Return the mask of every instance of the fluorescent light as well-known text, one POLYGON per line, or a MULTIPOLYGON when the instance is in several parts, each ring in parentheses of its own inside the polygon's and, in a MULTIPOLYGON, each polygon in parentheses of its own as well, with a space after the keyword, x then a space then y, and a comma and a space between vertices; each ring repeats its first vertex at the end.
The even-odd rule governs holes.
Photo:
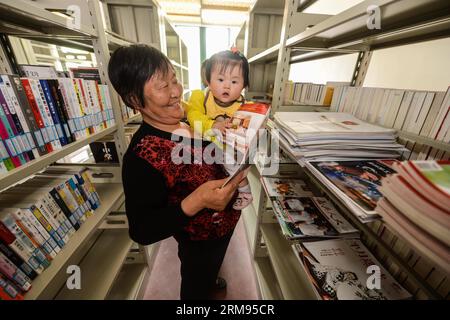
POLYGON ((203 9, 201 15, 203 23, 207 24, 226 25, 241 25, 246 18, 247 18, 248 14, 247 12, 235 11, 221 10, 207 9, 203 9))
POLYGON ((72 60, 76 58, 75 57, 74 55, 66 55, 66 57, 65 55, 66 59, 72 60))

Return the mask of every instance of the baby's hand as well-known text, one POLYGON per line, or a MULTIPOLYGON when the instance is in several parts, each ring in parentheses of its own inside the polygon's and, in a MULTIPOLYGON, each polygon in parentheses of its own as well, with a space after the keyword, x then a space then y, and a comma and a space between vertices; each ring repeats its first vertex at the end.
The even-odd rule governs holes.
POLYGON ((230 127, 231 124, 229 119, 227 119, 223 121, 215 121, 213 124, 212 128, 215 129, 219 130, 222 134, 225 134, 226 129, 230 127))

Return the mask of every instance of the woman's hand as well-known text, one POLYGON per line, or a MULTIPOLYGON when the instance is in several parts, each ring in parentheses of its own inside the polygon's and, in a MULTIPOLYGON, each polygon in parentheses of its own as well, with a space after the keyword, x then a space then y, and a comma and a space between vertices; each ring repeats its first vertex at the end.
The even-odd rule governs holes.
POLYGON ((214 209, 212 210, 223 211, 233 196, 241 181, 245 178, 246 172, 244 171, 235 176, 224 188, 220 188, 228 178, 208 181, 202 184, 181 202, 181 208, 186 215, 192 217, 204 208, 214 209))

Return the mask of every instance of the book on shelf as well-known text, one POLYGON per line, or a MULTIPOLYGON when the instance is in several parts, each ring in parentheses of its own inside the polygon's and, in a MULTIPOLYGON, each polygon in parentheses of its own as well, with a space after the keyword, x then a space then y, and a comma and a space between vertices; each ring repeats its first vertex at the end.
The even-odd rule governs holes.
POLYGON ((286 178, 270 177, 262 177, 261 180, 264 188, 266 192, 269 197, 286 197, 293 198, 310 197, 314 196, 314 195, 308 186, 303 180, 299 179, 286 178))
POLYGON ((376 159, 398 158, 405 149, 402 145, 396 143, 396 134, 395 130, 373 125, 360 120, 350 114, 325 112, 326 113, 308 112, 277 112, 274 117, 274 127, 271 131, 274 136, 279 138, 280 145, 287 149, 299 162, 326 160, 376 159))
POLYGON ((308 162, 306 165, 307 169, 335 195, 349 207, 353 213, 363 222, 368 222, 379 217, 374 210, 377 202, 382 196, 379 190, 382 178, 395 173, 395 170, 391 167, 396 160, 361 160, 359 161, 336 161, 308 162))
POLYGON ((0 300, 23 300, 24 298, 20 291, 16 286, 15 284, 11 282, 5 277, 0 274, 0 300))
POLYGON ((305 197, 301 198, 284 198, 274 199, 272 203, 274 212, 284 234, 289 239, 295 239, 308 240, 341 237, 358 237, 358 231, 354 228, 341 216, 330 202, 325 197, 305 197))
POLYGON ((43 67, 44 72, 28 71, 34 75, 46 75, 46 78, 35 77, 21 78, 16 75, 0 74, 0 173, 6 173, 46 154, 60 149, 69 144, 110 127, 115 124, 108 87, 93 80, 62 78, 43 67))
POLYGON ((335 88, 341 86, 350 84, 347 82, 327 82, 324 86, 323 84, 319 84, 296 82, 289 81, 285 84, 284 99, 287 102, 296 103, 306 105, 312 105, 328 107, 331 105, 335 88))
POLYGON ((383 178, 380 190, 384 197, 377 205, 376 210, 394 232, 404 239, 425 256, 445 270, 449 270, 450 266, 450 183, 450 161, 435 161, 429 160, 427 161, 405 161, 394 165, 397 174, 383 178))
POLYGON ((28 284, 46 269, 69 241, 71 237, 84 221, 91 216, 100 204, 100 200, 89 175, 88 169, 64 173, 52 172, 38 173, 35 177, 12 187, 2 192, 0 198, 0 272, 24 291, 29 289, 28 284))
POLYGON ((325 300, 392 300, 409 299, 413 296, 399 284, 370 252, 359 239, 332 239, 312 242, 305 242, 293 245, 293 249, 299 259, 301 264, 308 275, 316 292, 318 297, 325 300), (368 267, 373 267, 380 271, 379 278, 374 281, 375 274, 368 267))
MULTIPOLYGON (((330 111, 334 111, 350 113, 362 120, 388 128, 392 128, 412 134, 421 136, 446 143, 450 142, 450 118, 449 114, 450 102, 450 88, 445 92, 424 91, 416 90, 404 90, 385 88, 357 87, 344 86, 335 88, 331 105, 330 111)), ((404 157, 411 160, 439 160, 445 157, 445 153, 434 147, 413 141, 401 138, 400 142, 410 150, 403 153, 404 157)))

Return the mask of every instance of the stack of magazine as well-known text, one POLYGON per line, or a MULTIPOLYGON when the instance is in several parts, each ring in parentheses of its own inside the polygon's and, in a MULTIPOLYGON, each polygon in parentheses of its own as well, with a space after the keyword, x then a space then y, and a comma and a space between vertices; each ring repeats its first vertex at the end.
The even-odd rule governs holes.
POLYGON ((316 161, 306 163, 306 168, 322 183, 338 198, 341 199, 354 215, 363 223, 369 222, 379 218, 375 208, 382 195, 379 190, 382 178, 395 173, 395 171, 392 166, 398 160, 360 160, 358 161, 316 161))
POLYGON ((367 123, 358 119, 351 114, 328 112, 277 112, 274 116, 274 127, 272 133, 279 137, 281 145, 286 148, 299 162, 312 161, 367 159, 381 159, 398 158, 406 149, 396 142, 396 131, 367 123))
POLYGON ((318 299, 331 300, 393 300, 408 299, 412 298, 411 294, 402 287, 382 266, 363 244, 359 239, 331 239, 322 241, 310 242, 304 242, 301 244, 294 244, 292 247, 303 268, 308 275, 315 291, 318 299))
POLYGON ((267 194, 272 200, 274 213, 281 227, 282 232, 286 238, 291 239, 311 240, 327 238, 344 237, 358 237, 358 231, 353 227, 341 216, 330 202, 325 197, 315 197, 302 180, 296 179, 269 177, 261 178, 262 184, 267 194))
POLYGON ((450 166, 450 161, 407 161, 393 164, 398 174, 383 178, 380 190, 385 197, 378 202, 376 210, 383 218, 391 229, 409 243, 424 256, 428 257, 432 261, 446 271, 450 270, 450 166))

